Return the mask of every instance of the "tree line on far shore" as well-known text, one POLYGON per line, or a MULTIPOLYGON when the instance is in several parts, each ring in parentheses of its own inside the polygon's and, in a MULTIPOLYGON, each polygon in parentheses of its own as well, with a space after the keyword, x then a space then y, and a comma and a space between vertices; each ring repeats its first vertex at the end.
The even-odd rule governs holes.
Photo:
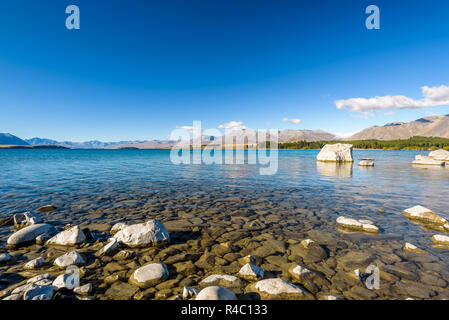
MULTIPOLYGON (((387 140, 389 141, 371 139, 369 140, 342 141, 337 140, 333 141, 319 141, 311 142, 303 141, 283 143, 278 144, 278 149, 301 149, 305 150, 310 149, 321 149, 325 144, 345 143, 352 144, 355 149, 370 149, 393 150, 433 150, 442 149, 449 150, 449 139, 436 137, 423 137, 417 136, 408 139, 394 140, 387 140)), ((269 148, 270 144, 268 142, 266 147, 269 148)))

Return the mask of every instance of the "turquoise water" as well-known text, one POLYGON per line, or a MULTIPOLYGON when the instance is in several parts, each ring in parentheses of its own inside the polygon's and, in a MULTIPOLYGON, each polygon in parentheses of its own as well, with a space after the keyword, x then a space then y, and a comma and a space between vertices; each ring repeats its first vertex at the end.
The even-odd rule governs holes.
MULTIPOLYGON (((317 216, 322 217, 323 228, 334 229, 335 218, 341 215, 350 217, 371 219, 382 228, 384 234, 400 234, 405 238, 430 247, 429 233, 399 215, 403 210, 418 204, 429 208, 445 218, 449 218, 449 210, 447 204, 449 185, 449 168, 412 166, 411 162, 416 154, 428 154, 415 151, 354 151, 355 164, 349 165, 338 165, 315 162, 318 150, 279 150, 279 167, 276 175, 264 176, 259 174, 259 165, 175 165, 170 162, 170 150, 0 150, 0 216, 36 209, 42 205, 53 204, 59 208, 51 217, 65 223, 75 223, 89 219, 116 219, 119 212, 135 212, 137 216, 148 210, 164 213, 171 208, 193 208, 201 217, 201 211, 214 207, 215 201, 226 198, 234 205, 240 201, 248 208, 248 200, 268 200, 271 204, 269 210, 276 211, 278 206, 314 210, 317 216), (364 157, 375 158, 375 168, 362 168, 357 166, 357 161, 364 157), (378 214, 380 207, 388 212, 383 215, 378 214)), ((263 204, 254 205, 254 210, 264 210, 263 204)))

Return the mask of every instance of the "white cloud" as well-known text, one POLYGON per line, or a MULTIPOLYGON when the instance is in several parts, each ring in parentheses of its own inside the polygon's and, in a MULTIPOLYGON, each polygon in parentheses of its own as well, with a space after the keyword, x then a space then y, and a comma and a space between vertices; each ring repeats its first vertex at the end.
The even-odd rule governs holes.
POLYGON ((181 129, 189 131, 199 130, 200 128, 192 126, 176 126, 177 129, 181 129))
POLYGON ((283 120, 284 122, 288 122, 294 124, 299 124, 301 121, 301 119, 293 118, 284 118, 283 120))
POLYGON ((347 138, 357 133, 358 132, 343 132, 339 133, 334 133, 334 135, 338 138, 342 139, 347 138))
POLYGON ((237 130, 246 129, 246 126, 243 126, 243 122, 239 121, 231 121, 226 123, 225 123, 218 126, 219 129, 228 129, 233 130, 233 129, 237 130))
POLYGON ((423 99, 417 100, 401 95, 397 96, 375 96, 377 97, 367 99, 363 98, 352 98, 344 100, 336 100, 335 102, 337 109, 345 109, 354 112, 359 112, 369 116, 369 115, 373 115, 373 112, 381 110, 419 109, 424 108, 449 105, 449 86, 442 86, 438 87, 430 87, 426 86, 422 87, 423 99))

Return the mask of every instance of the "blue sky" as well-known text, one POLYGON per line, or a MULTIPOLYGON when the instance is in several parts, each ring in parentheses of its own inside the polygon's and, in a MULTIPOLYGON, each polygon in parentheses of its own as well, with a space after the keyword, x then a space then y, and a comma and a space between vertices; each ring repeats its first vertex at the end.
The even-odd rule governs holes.
POLYGON ((417 100, 422 98, 421 86, 436 87, 449 84, 449 2, 445 0, 408 1, 341 1, 187 0, 183 1, 103 0, 39 0, 3 0, 0 9, 0 132, 9 132, 23 138, 39 137, 77 141, 96 139, 105 141, 157 139, 166 139, 176 126, 191 126, 193 120, 201 120, 204 128, 214 128, 231 121, 241 121, 245 126, 257 129, 320 129, 335 133, 356 132, 369 126, 398 121, 408 121, 433 114, 449 114, 449 108, 445 105, 418 109, 384 110, 369 114, 336 108, 335 100, 395 95, 403 95, 417 100), (81 30, 65 29, 65 7, 71 4, 79 5, 81 13, 81 30), (365 8, 372 3, 378 5, 381 12, 381 30, 365 29, 365 8), (302 119, 299 124, 285 123, 284 118, 302 119))

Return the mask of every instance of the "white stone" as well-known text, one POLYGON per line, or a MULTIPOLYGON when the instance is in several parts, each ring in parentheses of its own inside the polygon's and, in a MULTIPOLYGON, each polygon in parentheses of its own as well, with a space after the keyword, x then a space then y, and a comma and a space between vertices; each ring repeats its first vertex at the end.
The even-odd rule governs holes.
POLYGON ((72 289, 79 287, 79 283, 80 279, 79 275, 74 273, 65 273, 60 275, 53 281, 52 286, 53 286, 59 289, 63 288, 72 289))
POLYGON ((23 296, 22 294, 11 294, 11 295, 4 298, 1 300, 21 300, 23 296))
POLYGON ((163 281, 168 277, 169 273, 164 263, 152 263, 143 266, 135 270, 130 279, 131 283, 143 288, 153 286, 163 281))
POLYGON ((34 283, 28 283, 21 286, 15 288, 11 293, 12 294, 23 294, 24 292, 37 287, 37 286, 39 286, 34 283))
POLYGON ((429 209, 419 205, 418 205, 411 208, 409 208, 403 211, 403 215, 409 218, 414 220, 418 220, 425 223, 430 223, 439 225, 443 225, 449 222, 445 219, 439 216, 433 212, 429 209))
POLYGON ((419 165, 429 165, 444 166, 446 162, 442 161, 436 160, 432 158, 427 156, 417 155, 412 163, 412 164, 419 165))
POLYGON ((10 261, 12 257, 11 256, 9 253, 5 252, 6 253, 0 253, 0 263, 4 263, 10 261))
POLYGON ((54 264, 60 268, 64 268, 71 265, 80 265, 85 264, 85 261, 83 257, 76 251, 72 251, 61 256, 56 259, 55 258, 54 264))
POLYGON ((357 220, 341 216, 337 218, 337 224, 341 225, 342 226, 354 228, 362 228, 363 226, 363 224, 357 220))
POLYGON ((235 295, 231 290, 218 286, 211 286, 203 289, 199 292, 195 300, 237 300, 236 296, 235 295))
POLYGON ((433 242, 438 244, 449 245, 449 236, 443 235, 441 235, 437 234, 439 235, 434 235, 431 239, 433 242))
POLYGON ((363 231, 373 233, 377 233, 379 232, 379 228, 377 226, 373 225, 371 221, 367 220, 357 220, 341 216, 336 220, 336 221, 339 226, 349 229, 359 231, 363 231))
POLYGON ((110 255, 114 253, 117 249, 118 248, 118 244, 117 240, 112 238, 102 249, 100 249, 97 255, 97 256, 110 255))
POLYGON ((43 234, 54 232, 54 227, 48 224, 33 224, 18 231, 12 234, 7 240, 7 244, 11 246, 16 246, 24 244, 30 242, 35 241, 36 237, 43 234))
POLYGON ((57 290, 57 288, 53 286, 35 286, 37 287, 28 290, 23 293, 23 300, 50 300, 53 298, 54 294, 57 290))
POLYGON ((290 283, 278 278, 274 279, 270 279, 262 280, 256 283, 255 286, 256 289, 262 292, 264 292, 270 295, 293 294, 301 294, 305 293, 298 287, 290 283))
POLYGON ((111 228, 110 233, 113 235, 118 232, 122 230, 128 226, 126 223, 120 222, 115 224, 113 224, 115 225, 111 228))
POLYGON ((115 234, 113 238, 117 240, 118 242, 126 245, 132 247, 136 247, 152 245, 157 244, 163 242, 168 242, 170 239, 169 234, 164 225, 159 221, 155 220, 151 220, 144 223, 136 224, 128 226, 123 229, 115 234))
POLYGON ((264 277, 265 271, 261 268, 257 266, 247 263, 240 269, 239 274, 241 276, 244 278, 263 279, 264 277))
POLYGON ((183 291, 183 295, 182 295, 184 299, 187 299, 192 298, 198 294, 201 291, 197 289, 184 286, 183 291))
POLYGON ((293 273, 300 277, 303 277, 311 273, 311 271, 303 266, 298 265, 292 269, 292 273, 293 273))
POLYGON ((343 144, 337 143, 339 144, 328 144, 323 147, 317 157, 317 161, 334 162, 353 162, 352 153, 353 145, 349 144, 343 144))
POLYGON ((429 157, 430 157, 436 160, 449 162, 449 151, 441 149, 438 150, 434 151, 433 151, 429 153, 429 157))
POLYGON ((304 239, 306 240, 302 240, 301 243, 304 246, 302 247, 308 248, 312 243, 313 245, 314 241, 310 239, 304 239))
POLYGON ((13 220, 14 218, 14 224, 17 229, 32 225, 33 224, 38 224, 43 222, 42 218, 37 214, 36 213, 32 213, 28 211, 22 214, 18 214, 14 215, 13 220), (23 219, 20 219, 19 216, 23 215, 23 219))
POLYGON ((44 258, 40 257, 37 258, 32 260, 28 262, 24 265, 24 269, 29 270, 35 269, 41 267, 45 262, 44 258))
POLYGON ((48 279, 52 276, 48 273, 44 273, 33 277, 27 280, 27 283, 36 283, 46 279, 48 279))
POLYGON ((406 242, 404 247, 405 249, 414 250, 418 249, 419 248, 414 245, 410 243, 406 242))
POLYGON ((93 288, 92 284, 90 283, 89 283, 82 286, 77 287, 73 289, 74 293, 82 295, 88 295, 92 292, 93 288))
POLYGON ((238 278, 234 276, 230 275, 212 274, 214 275, 211 275, 202 280, 201 283, 206 284, 211 283, 222 280, 229 282, 239 281, 238 280, 238 278))
POLYGON ((59 233, 47 241, 47 244, 56 245, 68 246, 75 245, 82 243, 86 240, 85 234, 84 233, 79 226, 75 226, 70 228, 59 233))
POLYGON ((358 166, 369 167, 373 167, 374 165, 374 160, 372 159, 362 159, 358 164, 358 166))

